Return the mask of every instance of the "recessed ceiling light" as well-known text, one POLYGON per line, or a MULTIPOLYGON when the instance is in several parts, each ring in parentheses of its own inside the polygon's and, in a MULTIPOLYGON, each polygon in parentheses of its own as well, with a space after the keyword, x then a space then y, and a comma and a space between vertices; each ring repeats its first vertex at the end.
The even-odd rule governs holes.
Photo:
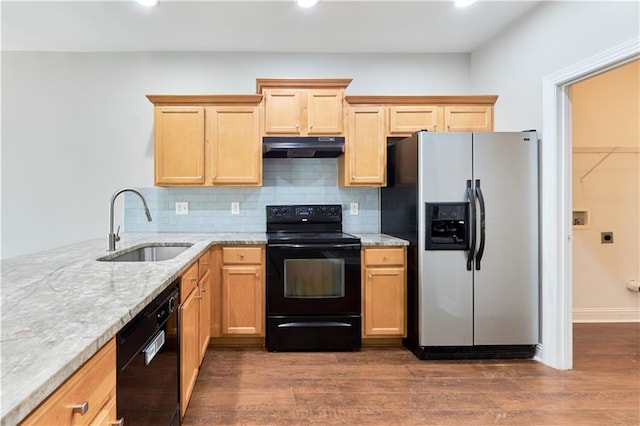
POLYGON ((455 6, 459 8, 467 7, 476 2, 476 0, 456 0, 455 2, 455 6))
POLYGON ((297 0, 297 4, 302 7, 308 8, 313 6, 319 1, 317 0, 297 0))
POLYGON ((158 4, 159 0, 136 0, 138 3, 144 6, 150 7, 154 6, 158 4))

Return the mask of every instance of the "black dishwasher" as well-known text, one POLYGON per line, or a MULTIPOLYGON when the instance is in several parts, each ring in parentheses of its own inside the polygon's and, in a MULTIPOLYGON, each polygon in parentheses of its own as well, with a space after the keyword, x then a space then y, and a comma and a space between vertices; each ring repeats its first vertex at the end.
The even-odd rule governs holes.
POLYGON ((175 281, 149 304, 116 335, 117 349, 117 408, 118 418, 123 418, 126 425, 133 426, 144 425, 163 426, 168 425, 172 426, 180 424, 179 408, 179 362, 178 319, 177 310, 179 298, 179 281, 175 281))

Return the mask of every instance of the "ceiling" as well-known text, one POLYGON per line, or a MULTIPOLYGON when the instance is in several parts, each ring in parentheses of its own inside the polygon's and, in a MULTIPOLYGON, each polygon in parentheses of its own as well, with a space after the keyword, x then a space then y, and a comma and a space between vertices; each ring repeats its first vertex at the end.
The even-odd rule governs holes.
POLYGON ((470 53, 528 13, 540 1, 481 1, 463 9, 456 8, 452 1, 363 1, 322 0, 312 9, 299 8, 293 0, 233 1, 202 1, 162 0, 154 8, 147 8, 132 1, 6 1, 2 2, 2 51, 108 52, 117 51, 210 51, 233 52, 349 52, 378 53, 470 53))

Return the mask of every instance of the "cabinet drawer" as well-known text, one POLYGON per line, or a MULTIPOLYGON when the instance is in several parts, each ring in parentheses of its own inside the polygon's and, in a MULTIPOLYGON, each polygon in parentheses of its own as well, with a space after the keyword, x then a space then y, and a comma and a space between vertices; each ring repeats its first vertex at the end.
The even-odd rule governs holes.
POLYGON ((181 278, 180 287, 180 297, 181 301, 185 301, 189 294, 193 291, 197 284, 199 276, 198 273, 198 262, 196 262, 188 268, 183 274, 181 278))
POLYGON ((116 402, 115 394, 114 397, 102 408, 98 414, 94 419, 91 424, 91 426, 115 426, 119 424, 117 419, 116 402))
POLYGON ((258 264, 262 263, 262 247, 222 247, 222 258, 223 264, 258 264))
POLYGON ((198 268, 199 272, 198 279, 201 279, 206 273, 210 268, 211 258, 210 251, 208 250, 202 254, 199 259, 198 264, 198 268))
POLYGON ((79 369, 20 424, 23 425, 89 425, 111 399, 115 399, 116 379, 116 360, 115 339, 112 339, 79 369), (84 414, 74 413, 71 406, 86 404, 86 410, 84 414))
POLYGON ((370 248, 364 250, 364 264, 368 266, 373 265, 381 265, 385 266, 390 265, 405 265, 405 252, 403 248, 381 248, 379 249, 375 248, 369 249, 370 248))

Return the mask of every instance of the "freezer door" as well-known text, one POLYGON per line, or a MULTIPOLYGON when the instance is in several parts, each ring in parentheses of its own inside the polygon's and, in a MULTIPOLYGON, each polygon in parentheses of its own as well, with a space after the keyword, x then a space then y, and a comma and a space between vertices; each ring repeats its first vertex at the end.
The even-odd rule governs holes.
POLYGON ((439 133, 421 132, 418 139, 419 153, 419 179, 421 183, 419 191, 419 269, 420 273, 419 282, 419 345, 424 346, 469 346, 473 344, 473 293, 472 272, 466 269, 466 251, 460 250, 426 251, 425 246, 426 233, 425 226, 425 203, 450 202, 466 202, 466 181, 471 179, 472 155, 472 133, 439 133))
POLYGON ((474 345, 514 345, 538 343, 539 272, 538 267, 538 177, 537 137, 535 132, 473 133, 474 183, 480 188, 475 192, 484 198, 485 212, 484 252, 474 265, 474 345))

